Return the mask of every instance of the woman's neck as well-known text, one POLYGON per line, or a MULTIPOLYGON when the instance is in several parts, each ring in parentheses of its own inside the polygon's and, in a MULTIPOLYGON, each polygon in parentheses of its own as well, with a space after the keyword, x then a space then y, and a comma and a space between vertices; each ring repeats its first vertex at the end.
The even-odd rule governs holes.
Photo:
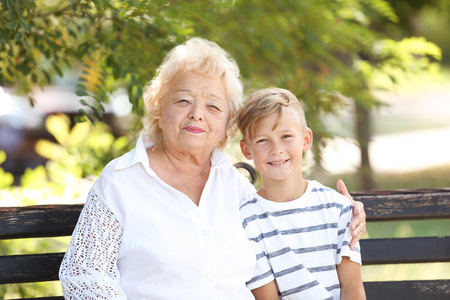
POLYGON ((146 150, 147 151, 150 167, 162 181, 176 189, 184 194, 188 197, 198 206, 206 183, 208 179, 211 165, 209 155, 200 160, 198 156, 180 155, 174 155, 174 152, 169 152, 161 146, 156 146, 146 150))
MULTIPOLYGON (((167 161, 169 167, 172 166, 175 170, 184 174, 194 176, 198 176, 202 174, 206 171, 209 173, 210 165, 211 167, 210 160, 211 151, 186 151, 182 152, 174 150, 168 148, 161 144, 160 148, 161 154, 167 161)), ((157 150, 158 152, 158 145, 157 150)))

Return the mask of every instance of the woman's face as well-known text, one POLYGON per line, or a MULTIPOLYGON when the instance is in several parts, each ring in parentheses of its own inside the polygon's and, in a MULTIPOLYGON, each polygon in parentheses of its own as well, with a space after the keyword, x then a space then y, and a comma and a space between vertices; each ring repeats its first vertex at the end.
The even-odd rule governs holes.
POLYGON ((171 149, 192 150, 198 149, 211 151, 224 136, 229 118, 229 107, 225 89, 222 82, 219 78, 211 78, 202 76, 192 72, 179 72, 172 81, 168 84, 167 91, 162 98, 161 116, 159 122, 163 135, 163 143, 171 149))

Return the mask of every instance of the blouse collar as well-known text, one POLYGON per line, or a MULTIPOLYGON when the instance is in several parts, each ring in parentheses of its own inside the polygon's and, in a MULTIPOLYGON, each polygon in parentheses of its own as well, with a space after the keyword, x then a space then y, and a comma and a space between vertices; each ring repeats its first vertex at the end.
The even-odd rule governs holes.
MULTIPOLYGON (((135 164, 140 163, 147 172, 149 174, 152 176, 157 176, 154 172, 149 166, 149 162, 146 148, 147 149, 153 146, 154 144, 150 137, 147 133, 141 133, 137 141, 136 147, 129 152, 118 158, 118 162, 115 166, 115 170, 125 169, 135 164)), ((211 169, 229 169, 231 164, 228 158, 218 149, 214 148, 212 152, 211 159, 211 169)))

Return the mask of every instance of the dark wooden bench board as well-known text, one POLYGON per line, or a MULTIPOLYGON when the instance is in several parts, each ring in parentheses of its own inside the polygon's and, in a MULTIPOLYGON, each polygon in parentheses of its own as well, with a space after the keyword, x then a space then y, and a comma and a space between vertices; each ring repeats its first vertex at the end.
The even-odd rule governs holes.
MULTIPOLYGON (((352 193, 353 198, 364 203, 368 222, 407 220, 450 219, 450 189, 418 189, 411 190, 377 191, 352 193)), ((32 238, 45 237, 67 236, 71 235, 83 205, 45 205, 22 207, 0 207, 0 239, 32 238)), ((394 238, 361 240, 362 256, 363 265, 441 262, 450 262, 450 236, 432 237, 394 238)), ((0 284, 46 281, 58 280, 58 269, 64 253, 47 253, 43 254, 0 256, 0 284)), ((368 299, 450 299, 450 280, 435 280, 368 282, 364 283, 368 299)), ((64 299, 61 297, 33 298, 36 299, 64 299)))

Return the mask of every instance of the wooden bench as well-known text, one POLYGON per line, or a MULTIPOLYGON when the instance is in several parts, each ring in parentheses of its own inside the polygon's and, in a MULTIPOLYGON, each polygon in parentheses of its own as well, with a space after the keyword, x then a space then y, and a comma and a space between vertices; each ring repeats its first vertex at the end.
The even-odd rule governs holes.
MULTIPOLYGON (((368 222, 404 220, 450 219, 450 189, 419 189, 417 190, 400 190, 361 192, 352 193, 353 198, 364 203, 368 222)), ((66 236, 71 235, 83 205, 45 205, 22 207, 0 207, 0 240, 11 239, 66 236)), ((369 239, 361 240, 362 256, 363 265, 445 262, 450 262, 450 236, 398 238, 369 239)), ((58 271, 64 253, 46 253, 42 254, 0 256, 0 284, 52 281, 58 280, 58 271)), ((436 280, 364 282, 368 299, 396 300, 401 299, 450 299, 450 279, 436 280)), ((50 300, 63 299, 63 297, 33 298, 50 300)))

